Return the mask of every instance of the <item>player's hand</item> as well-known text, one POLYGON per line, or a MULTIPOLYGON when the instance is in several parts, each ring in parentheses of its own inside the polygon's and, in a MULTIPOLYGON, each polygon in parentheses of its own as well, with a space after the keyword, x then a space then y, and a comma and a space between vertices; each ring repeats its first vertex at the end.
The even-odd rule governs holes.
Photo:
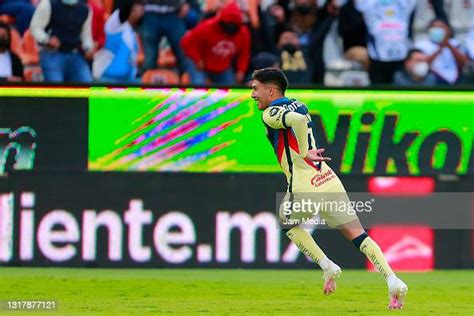
POLYGON ((310 160, 318 162, 321 161, 331 161, 331 158, 327 157, 325 157, 321 155, 325 150, 324 148, 319 148, 321 149, 313 149, 309 150, 306 156, 306 159, 310 159, 310 160))

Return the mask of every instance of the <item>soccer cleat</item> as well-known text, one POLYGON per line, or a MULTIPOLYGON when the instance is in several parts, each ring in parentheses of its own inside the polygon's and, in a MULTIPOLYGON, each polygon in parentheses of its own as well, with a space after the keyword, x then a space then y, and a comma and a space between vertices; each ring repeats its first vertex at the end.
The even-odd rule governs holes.
POLYGON ((390 299, 388 307, 390 309, 402 309, 404 304, 405 299, 408 292, 408 288, 406 284, 398 278, 396 277, 392 283, 389 287, 389 295, 390 299))
POLYGON ((328 295, 334 292, 335 292, 336 288, 337 288, 335 280, 336 278, 340 277, 340 276, 342 272, 340 267, 336 264, 332 262, 331 261, 331 265, 329 269, 325 271, 323 276, 324 282, 324 287, 323 291, 325 295, 328 295))

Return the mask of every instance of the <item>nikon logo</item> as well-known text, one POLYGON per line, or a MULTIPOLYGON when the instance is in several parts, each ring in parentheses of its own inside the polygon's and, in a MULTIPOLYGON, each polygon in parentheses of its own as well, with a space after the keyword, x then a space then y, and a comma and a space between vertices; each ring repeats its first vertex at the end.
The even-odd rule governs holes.
POLYGON ((0 128, 0 175, 9 170, 25 170, 32 169, 34 164, 35 156, 37 134, 35 130, 27 126, 23 126, 15 130, 8 128, 0 128))

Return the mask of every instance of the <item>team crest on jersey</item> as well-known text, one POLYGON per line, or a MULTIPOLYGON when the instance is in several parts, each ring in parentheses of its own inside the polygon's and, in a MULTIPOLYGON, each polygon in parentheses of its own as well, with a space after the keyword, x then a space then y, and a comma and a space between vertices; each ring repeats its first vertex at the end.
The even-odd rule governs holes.
POLYGON ((273 108, 269 111, 271 112, 269 113, 272 118, 273 116, 277 115, 277 114, 279 110, 278 108, 273 108))

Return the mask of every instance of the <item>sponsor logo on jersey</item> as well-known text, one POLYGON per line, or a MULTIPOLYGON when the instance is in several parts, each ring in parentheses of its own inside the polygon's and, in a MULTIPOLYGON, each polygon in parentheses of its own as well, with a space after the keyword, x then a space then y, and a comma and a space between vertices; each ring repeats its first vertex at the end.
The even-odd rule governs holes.
POLYGON ((336 177, 336 176, 332 170, 331 169, 321 174, 315 175, 311 180, 311 184, 316 187, 320 186, 336 177))

